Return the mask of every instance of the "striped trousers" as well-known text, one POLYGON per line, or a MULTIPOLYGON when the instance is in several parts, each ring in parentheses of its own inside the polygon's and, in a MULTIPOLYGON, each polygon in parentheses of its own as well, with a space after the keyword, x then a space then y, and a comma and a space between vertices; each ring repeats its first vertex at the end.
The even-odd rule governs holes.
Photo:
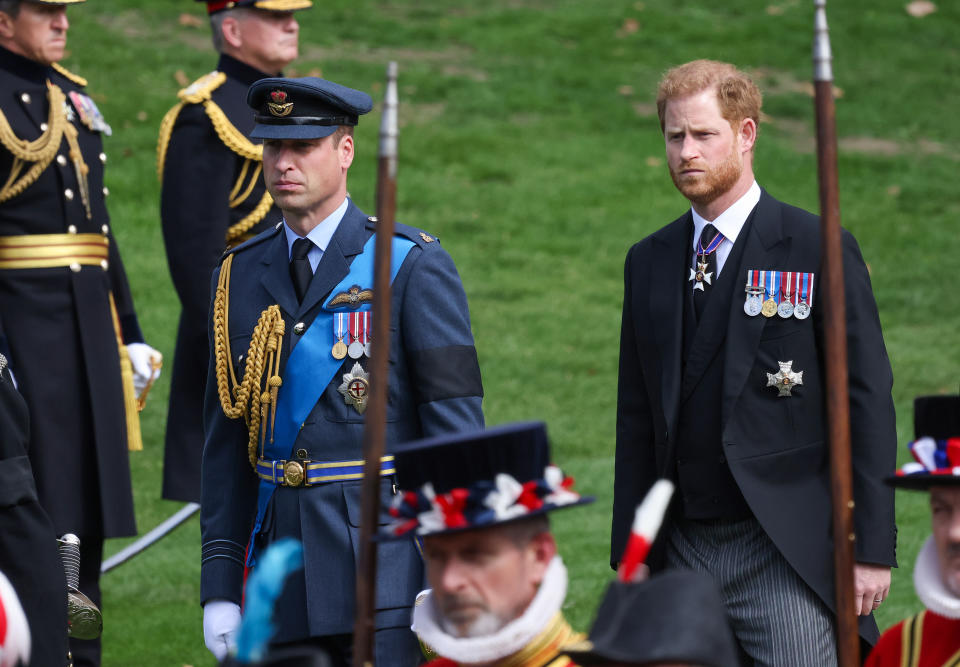
POLYGON ((670 528, 667 556, 668 567, 696 570, 711 575, 718 587, 740 649, 743 666, 766 667, 835 667, 837 663, 833 614, 814 592, 806 585, 776 548, 757 521, 751 518, 747 520, 706 522, 679 520, 670 528))

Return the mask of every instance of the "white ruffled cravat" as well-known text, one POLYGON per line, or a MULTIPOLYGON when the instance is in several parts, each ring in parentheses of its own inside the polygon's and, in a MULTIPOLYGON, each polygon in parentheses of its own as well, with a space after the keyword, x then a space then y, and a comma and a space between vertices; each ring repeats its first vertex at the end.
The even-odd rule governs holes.
POLYGON ((568 583, 567 572, 560 556, 555 556, 547 568, 544 579, 531 603, 520 617, 510 622, 494 634, 482 637, 462 638, 454 637, 445 631, 437 617, 431 593, 427 591, 420 604, 414 608, 412 629, 420 639, 440 656, 462 663, 490 663, 507 657, 521 650, 540 634, 559 610, 565 598, 568 583))
POLYGON ((952 619, 960 619, 960 596, 955 595, 947 589, 942 579, 935 544, 932 535, 925 542, 918 555, 915 565, 913 577, 916 593, 921 601, 927 609, 939 615, 952 619))

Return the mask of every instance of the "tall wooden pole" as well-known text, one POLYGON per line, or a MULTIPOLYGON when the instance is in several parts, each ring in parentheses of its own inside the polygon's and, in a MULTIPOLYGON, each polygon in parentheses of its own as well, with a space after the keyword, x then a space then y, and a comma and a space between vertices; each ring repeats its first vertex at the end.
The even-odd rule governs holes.
POLYGON ((373 335, 370 366, 370 385, 363 440, 364 463, 360 531, 360 551, 356 579, 356 611, 354 628, 353 665, 365 667, 374 665, 375 606, 377 562, 376 544, 372 539, 379 523, 380 504, 381 458, 384 454, 387 408, 391 304, 390 272, 396 200, 397 144, 397 64, 391 61, 387 68, 387 81, 380 133, 376 202, 377 224, 375 246, 373 321, 373 335))
POLYGON ((822 248, 822 274, 818 299, 824 311, 824 323, 826 399, 830 453, 837 625, 838 667, 856 667, 860 665, 858 627, 854 586, 854 533, 847 350, 842 247, 838 187, 836 126, 833 90, 832 58, 825 7, 827 0, 815 0, 815 34, 813 55, 822 248))

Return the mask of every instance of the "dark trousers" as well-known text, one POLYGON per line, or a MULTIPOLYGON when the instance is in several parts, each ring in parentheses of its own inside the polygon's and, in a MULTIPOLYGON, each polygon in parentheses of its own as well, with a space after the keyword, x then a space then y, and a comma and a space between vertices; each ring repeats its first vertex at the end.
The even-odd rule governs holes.
MULTIPOLYGON (((379 629, 375 634, 375 650, 376 664, 392 667, 412 667, 422 664, 424 660, 416 635, 407 627, 379 629)), ((328 656, 333 667, 353 667, 353 637, 351 633, 317 637, 278 645, 279 648, 319 648, 328 656)))

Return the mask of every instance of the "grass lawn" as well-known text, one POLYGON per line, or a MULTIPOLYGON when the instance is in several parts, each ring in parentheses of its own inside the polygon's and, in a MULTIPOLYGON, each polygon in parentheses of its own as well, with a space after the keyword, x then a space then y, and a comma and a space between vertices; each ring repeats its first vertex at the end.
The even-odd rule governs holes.
MULTIPOLYGON (((700 57, 729 60, 754 72, 765 93, 766 114, 756 154, 758 179, 774 196, 813 211, 818 210, 810 80, 812 3, 807 0, 601 0, 448 0, 324 0, 301 18, 301 58, 288 74, 316 74, 370 92, 379 103, 386 61, 399 61, 401 109, 399 219, 437 234, 456 260, 468 293, 486 393, 485 407, 488 423, 540 418, 548 423, 559 463, 576 477, 579 489, 598 498, 591 507, 558 515, 553 523, 572 576, 567 612, 575 627, 586 629, 607 580, 623 256, 631 244, 679 215, 686 206, 668 177, 652 96, 659 74, 669 66, 700 57)), ((894 373, 901 445, 912 435, 912 397, 958 389, 957 228, 960 200, 954 175, 960 152, 960 125, 948 120, 960 107, 960 4, 939 1, 936 13, 918 19, 905 12, 906 0, 829 3, 837 83, 842 222, 857 235, 871 271, 894 373)), ((159 225, 155 149, 158 124, 183 83, 209 71, 215 65, 202 5, 184 0, 99 0, 70 8, 70 54, 64 64, 84 76, 115 134, 106 140, 111 211, 148 341, 167 355, 166 369, 143 415, 145 451, 132 456, 139 527, 144 533, 178 508, 159 498, 164 425, 178 306, 167 272, 159 225)), ((162 543, 104 578, 105 665, 212 665, 202 640, 199 594, 199 522, 194 518, 162 543)), ((900 569, 878 619, 884 627, 919 609, 910 578, 914 556, 930 526, 923 495, 898 494, 900 569)), ((376 111, 357 128, 358 156, 351 171, 350 190, 360 207, 372 212, 378 118, 376 111)), ((108 555, 130 541, 109 542, 108 555)))

